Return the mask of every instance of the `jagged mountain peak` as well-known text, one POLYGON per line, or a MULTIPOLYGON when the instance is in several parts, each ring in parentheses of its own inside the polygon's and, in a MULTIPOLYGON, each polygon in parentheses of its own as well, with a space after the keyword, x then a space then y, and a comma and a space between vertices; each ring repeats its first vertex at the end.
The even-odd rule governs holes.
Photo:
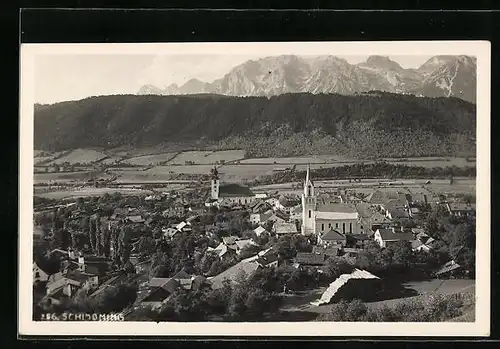
POLYGON ((388 57, 386 56, 372 55, 367 58, 366 62, 361 65, 366 65, 383 69, 399 71, 403 70, 403 68, 396 62, 392 60, 388 57))
POLYGON ((171 85, 163 90, 150 85, 144 86, 137 94, 182 94, 213 93, 236 96, 270 96, 296 92, 353 94, 374 90, 398 93, 415 93, 425 95, 429 90, 430 96, 456 96, 469 101, 475 101, 475 92, 470 91, 471 87, 449 88, 451 76, 455 75, 452 80, 458 82, 475 81, 475 57, 439 55, 429 59, 417 69, 405 69, 398 63, 386 56, 376 55, 369 56, 364 63, 350 64, 346 59, 331 55, 310 56, 282 55, 264 57, 256 60, 249 60, 231 69, 222 77, 210 83, 201 81, 195 78, 191 79, 181 86, 171 85), (436 83, 448 87, 444 89, 429 88, 429 81, 440 75, 446 80, 436 83))

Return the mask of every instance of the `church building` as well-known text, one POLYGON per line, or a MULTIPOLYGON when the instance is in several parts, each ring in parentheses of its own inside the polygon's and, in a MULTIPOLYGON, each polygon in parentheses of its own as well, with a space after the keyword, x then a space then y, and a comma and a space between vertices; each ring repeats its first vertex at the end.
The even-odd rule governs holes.
POLYGON ((332 203, 319 200, 315 192, 314 184, 310 177, 310 169, 308 167, 304 184, 304 192, 302 195, 302 220, 301 233, 306 236, 321 236, 328 232, 333 231, 344 235, 356 234, 360 234, 359 225, 359 214, 354 206, 344 203, 332 203))
POLYGON ((222 204, 229 204, 246 205, 252 203, 256 198, 256 196, 249 187, 235 183, 220 184, 219 174, 215 166, 211 171, 211 180, 210 191, 209 204, 213 204, 217 205, 222 204))

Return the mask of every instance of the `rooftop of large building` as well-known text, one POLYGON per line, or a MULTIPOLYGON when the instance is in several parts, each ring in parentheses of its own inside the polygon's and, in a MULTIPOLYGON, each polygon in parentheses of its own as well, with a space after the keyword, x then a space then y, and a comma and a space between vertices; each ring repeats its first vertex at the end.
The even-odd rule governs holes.
POLYGON ((219 195, 220 197, 241 196, 254 196, 254 194, 250 188, 246 186, 235 183, 228 183, 230 184, 226 184, 220 185, 219 190, 219 195))
POLYGON ((341 203, 328 203, 326 204, 322 204, 318 205, 317 210, 319 212, 330 212, 349 213, 357 213, 355 206, 349 204, 341 203))

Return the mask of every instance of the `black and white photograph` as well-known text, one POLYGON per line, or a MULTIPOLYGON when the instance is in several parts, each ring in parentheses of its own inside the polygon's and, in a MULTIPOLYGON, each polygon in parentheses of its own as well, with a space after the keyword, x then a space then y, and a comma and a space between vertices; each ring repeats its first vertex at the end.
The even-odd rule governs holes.
POLYGON ((141 44, 27 44, 21 46, 21 220, 19 264, 20 321, 27 334, 132 334, 375 335, 481 335, 489 332, 490 207, 489 202, 490 45, 486 42, 308 42, 141 44))

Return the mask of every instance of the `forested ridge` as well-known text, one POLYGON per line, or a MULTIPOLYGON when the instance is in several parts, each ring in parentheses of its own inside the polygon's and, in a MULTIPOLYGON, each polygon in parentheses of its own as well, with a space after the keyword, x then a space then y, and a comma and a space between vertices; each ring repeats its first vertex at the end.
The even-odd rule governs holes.
POLYGON ((475 154, 476 106, 457 98, 430 98, 379 92, 373 92, 351 96, 328 94, 313 95, 309 93, 291 94, 269 97, 232 97, 213 95, 182 96, 120 95, 92 97, 78 101, 63 102, 35 108, 35 148, 45 150, 60 150, 90 147, 110 148, 125 145, 138 147, 185 143, 201 148, 208 146, 224 149, 235 148, 244 148, 250 156, 281 156, 337 153, 348 153, 354 156, 409 156, 475 154))

